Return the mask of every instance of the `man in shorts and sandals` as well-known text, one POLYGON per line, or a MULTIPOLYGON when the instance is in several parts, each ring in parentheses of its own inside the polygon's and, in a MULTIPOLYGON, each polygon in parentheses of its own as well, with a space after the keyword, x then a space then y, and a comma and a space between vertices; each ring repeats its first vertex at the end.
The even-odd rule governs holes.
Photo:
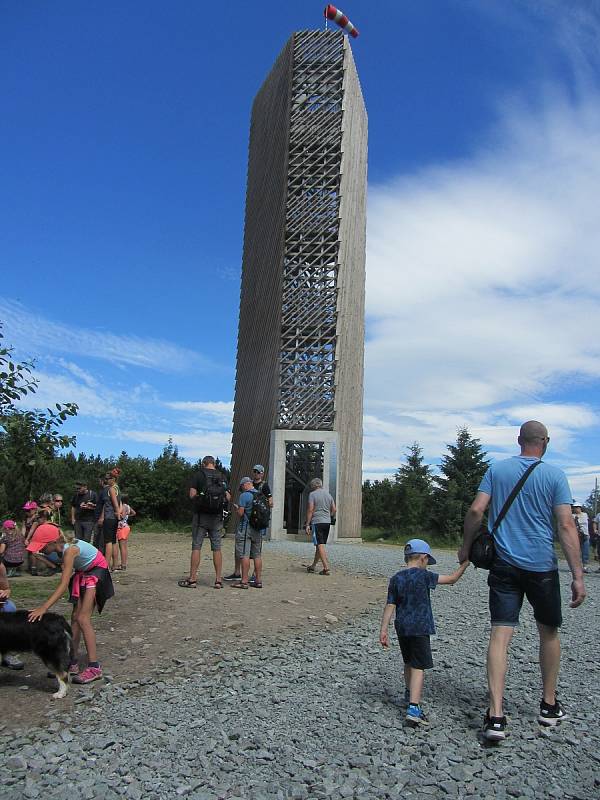
POLYGON ((315 478, 310 483, 310 492, 308 502, 306 522, 306 535, 312 535, 312 540, 315 547, 315 552, 313 562, 305 568, 310 573, 314 573, 318 562, 321 561, 323 568, 319 574, 326 576, 331 575, 326 550, 326 546, 332 521, 335 519, 336 507, 334 499, 323 487, 321 479, 315 478))
POLYGON ((197 588, 197 574, 200 563, 202 542, 209 537, 215 573, 214 589, 223 588, 222 575, 222 543, 223 509, 225 504, 229 504, 231 498, 224 478, 216 468, 216 462, 214 456, 205 456, 201 463, 201 469, 195 476, 189 490, 189 496, 195 506, 192 521, 192 549, 189 576, 177 582, 181 588, 197 588))
POLYGON ((503 706, 508 649, 525 595, 533 609, 539 636, 539 657, 543 689, 538 718, 540 725, 554 726, 566 718, 566 713, 556 694, 560 660, 559 628, 562 623, 560 587, 557 562, 553 545, 553 520, 557 523, 558 536, 572 575, 570 607, 580 606, 586 597, 579 540, 571 512, 571 492, 565 475, 560 469, 541 461, 550 440, 546 427, 538 421, 528 421, 521 426, 518 440, 521 450, 520 455, 491 464, 482 480, 478 492, 465 518, 463 543, 458 553, 458 560, 463 561, 469 557, 470 548, 480 529, 483 516, 489 506, 489 526, 490 530, 516 484, 530 466, 538 462, 502 520, 494 536, 495 555, 488 577, 491 629, 487 659, 487 672, 490 704, 484 719, 483 735, 487 740, 498 741, 505 739, 507 722, 503 706))
POLYGON ((262 589, 262 543, 263 539, 262 532, 263 524, 256 523, 256 528, 250 523, 254 521, 254 498, 258 494, 250 477, 242 477, 240 484, 241 492, 238 505, 235 506, 238 517, 238 525, 235 536, 235 555, 240 564, 241 574, 240 580, 231 584, 234 589, 247 589, 251 586, 258 589, 262 589), (254 580, 251 585, 249 580, 250 558, 254 564, 254 580))
MULTIPOLYGON (((252 479, 253 489, 260 493, 265 497, 270 510, 273 506, 273 499, 272 492, 268 483, 264 480, 265 470, 264 466, 260 464, 256 464, 253 468, 252 473, 252 479)), ((239 582, 241 579, 241 560, 235 552, 235 564, 233 573, 224 577, 224 581, 232 581, 239 582)), ((267 536, 268 525, 260 530, 263 539, 267 536)), ((256 578, 254 574, 249 580, 251 584, 255 583, 256 578)), ((240 491, 244 491, 243 490, 240 482, 240 491)))

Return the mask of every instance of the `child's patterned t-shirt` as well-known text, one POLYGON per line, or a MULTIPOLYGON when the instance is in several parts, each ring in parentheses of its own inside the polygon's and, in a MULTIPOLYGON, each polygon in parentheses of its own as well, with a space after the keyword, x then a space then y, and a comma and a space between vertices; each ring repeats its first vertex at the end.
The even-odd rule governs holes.
POLYGON ((413 567, 398 572, 391 578, 388 589, 387 603, 396 605, 396 613, 395 624, 398 634, 404 636, 417 636, 435 634, 435 628, 430 598, 430 590, 435 588, 438 582, 438 574, 425 569, 413 567))

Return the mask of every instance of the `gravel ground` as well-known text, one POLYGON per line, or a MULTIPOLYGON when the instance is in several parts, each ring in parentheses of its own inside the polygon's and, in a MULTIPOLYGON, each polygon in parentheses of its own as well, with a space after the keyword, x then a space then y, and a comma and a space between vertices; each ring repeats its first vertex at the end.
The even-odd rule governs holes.
MULTIPOLYGON (((92 685, 78 697, 74 716, 60 716, 48 727, 0 734, 0 786, 3 800, 27 798, 175 798, 379 798, 451 797, 590 798, 600 797, 600 752, 595 741, 600 698, 597 644, 600 574, 588 575, 588 601, 577 612, 565 608, 560 692, 571 718, 552 731, 535 723, 540 694, 535 625, 527 610, 511 650, 507 697, 511 736, 500 746, 484 746, 478 735, 485 706, 486 573, 470 569, 455 587, 439 587, 432 595, 438 634, 432 641, 435 669, 427 674, 424 707, 431 720, 430 728, 414 730, 404 723, 399 648, 380 649, 377 640, 381 607, 385 600, 384 580, 380 608, 371 607, 344 626, 333 621, 324 630, 248 643, 245 651, 224 654, 212 649, 187 662, 175 663, 173 674, 157 674, 121 685, 92 685)), ((331 546, 332 568, 386 578, 396 570, 402 556, 400 548, 331 546)), ((270 543, 269 548, 302 559, 314 551, 310 545, 270 543)), ((439 572, 451 571, 455 563, 451 553, 439 553, 439 572)), ((569 573, 561 568, 564 597, 568 596, 569 573)), ((309 575, 306 580, 327 580, 309 575)))

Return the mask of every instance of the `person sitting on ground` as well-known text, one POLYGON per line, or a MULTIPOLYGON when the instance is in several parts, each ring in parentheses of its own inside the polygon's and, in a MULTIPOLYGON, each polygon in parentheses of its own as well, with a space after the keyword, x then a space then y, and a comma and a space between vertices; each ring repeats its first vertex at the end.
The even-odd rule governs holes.
POLYGON ((127 569, 128 557, 128 540, 131 528, 130 528, 129 520, 137 515, 135 511, 128 503, 128 497, 124 493, 121 497, 121 517, 118 524, 117 535, 117 539, 119 550, 120 560, 120 564, 114 568, 119 571, 124 571, 127 569))
MULTIPOLYGON (((16 607, 14 603, 10 598, 10 587, 5 567, 0 562, 0 613, 10 613, 16 611, 16 607)), ((12 670, 22 670, 25 664, 15 655, 11 653, 4 653, 2 656, 1 665, 12 670)))
POLYGON ((235 537, 235 554, 239 558, 241 567, 241 577, 239 581, 232 584, 232 588, 243 589, 249 589, 249 578, 250 558, 254 564, 254 581, 251 585, 255 588, 262 589, 262 543, 263 539, 260 529, 251 527, 250 521, 254 497, 257 493, 253 486, 253 480, 248 477, 243 477, 240 483, 241 492, 238 504, 233 505, 238 515, 238 526, 235 537))
POLYGON ((51 521, 60 527, 62 523, 63 499, 62 494, 56 493, 52 495, 52 510, 51 521))
POLYGON ((102 677, 102 669, 97 658, 96 637, 91 618, 95 606, 101 612, 106 601, 115 594, 107 562, 103 555, 91 544, 82 540, 76 540, 71 532, 65 533, 56 528, 54 533, 45 525, 40 525, 28 546, 29 552, 42 553, 46 556, 56 553, 61 557, 63 568, 63 575, 57 588, 41 606, 30 611, 28 620, 32 623, 40 619, 63 595, 68 587, 70 601, 73 605, 71 624, 73 635, 73 657, 69 667, 69 674, 73 676, 73 682, 80 684, 89 683, 102 677), (88 665, 81 673, 76 659, 82 634, 88 655, 88 665))
POLYGON ((2 537, 0 540, 0 555, 7 571, 8 577, 20 577, 21 573, 21 568, 25 559, 25 547, 24 538, 21 531, 14 520, 4 520, 2 527, 2 537))
POLYGON ((430 591, 438 585, 452 585, 460 579, 469 565, 468 560, 461 563, 458 569, 450 575, 441 575, 427 570, 427 566, 437 564, 428 543, 420 539, 412 539, 405 544, 404 555, 407 568, 396 573, 389 582, 387 601, 382 617, 379 640, 383 647, 389 647, 388 626, 395 613, 395 625, 404 664, 406 720, 416 725, 429 723, 421 708, 421 699, 424 682, 424 671, 433 667, 430 640, 430 635, 436 633, 431 606, 430 591))
POLYGON ((36 535, 55 539, 60 533, 60 528, 55 524, 50 521, 51 511, 44 507, 37 512, 36 525, 32 535, 26 547, 27 550, 35 561, 37 565, 37 569, 45 567, 54 573, 60 571, 61 567, 61 561, 59 555, 55 553, 46 554, 31 549, 29 545, 36 535))
POLYGON ((315 547, 315 552, 312 564, 307 566, 308 573, 314 573, 318 562, 322 562, 323 568, 319 574, 326 576, 330 574, 329 564, 326 552, 326 546, 332 520, 335 519, 336 507, 333 497, 323 487, 321 479, 315 478, 309 484, 311 491, 309 495, 307 510, 306 527, 307 536, 312 534, 312 540, 315 547))

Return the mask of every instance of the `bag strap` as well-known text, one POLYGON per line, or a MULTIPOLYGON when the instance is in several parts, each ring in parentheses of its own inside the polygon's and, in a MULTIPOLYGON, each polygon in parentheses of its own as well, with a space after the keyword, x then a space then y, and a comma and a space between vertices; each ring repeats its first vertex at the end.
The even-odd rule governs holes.
POLYGON ((543 461, 539 460, 528 467, 512 490, 494 523, 491 533, 493 537, 504 518, 513 502, 523 487, 531 472, 543 461))

